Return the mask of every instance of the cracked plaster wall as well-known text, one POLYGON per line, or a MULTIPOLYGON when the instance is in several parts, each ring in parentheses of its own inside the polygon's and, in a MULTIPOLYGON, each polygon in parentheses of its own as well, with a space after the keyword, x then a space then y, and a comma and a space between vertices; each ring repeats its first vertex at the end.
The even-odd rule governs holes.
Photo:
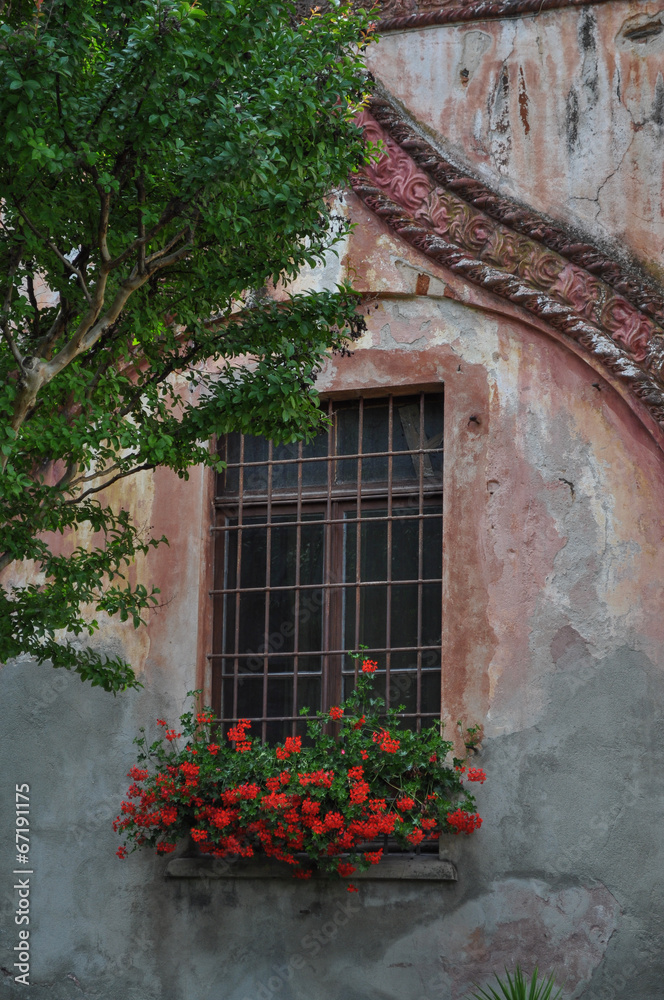
POLYGON ((389 33, 367 51, 370 67, 379 81, 459 164, 477 172, 481 179, 503 192, 581 232, 628 261, 631 256, 660 281, 664 275, 664 218, 662 212, 664 129, 664 29, 661 24, 664 8, 661 3, 613 2, 593 7, 559 10, 512 19, 389 33), (646 24, 651 32, 637 32, 646 24))

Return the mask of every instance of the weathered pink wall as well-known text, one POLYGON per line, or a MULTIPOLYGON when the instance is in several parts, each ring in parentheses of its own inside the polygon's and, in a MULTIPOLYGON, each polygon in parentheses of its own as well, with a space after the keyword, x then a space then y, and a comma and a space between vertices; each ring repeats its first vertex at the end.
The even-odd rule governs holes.
POLYGON ((367 52, 370 67, 382 84, 459 164, 474 168, 492 186, 570 226, 578 225, 594 240, 608 244, 615 254, 630 252, 660 281, 664 275, 664 217, 662 213, 664 118, 664 33, 639 41, 625 37, 625 32, 660 12, 661 4, 646 2, 610 2, 593 7, 561 9, 526 17, 388 33, 367 52))

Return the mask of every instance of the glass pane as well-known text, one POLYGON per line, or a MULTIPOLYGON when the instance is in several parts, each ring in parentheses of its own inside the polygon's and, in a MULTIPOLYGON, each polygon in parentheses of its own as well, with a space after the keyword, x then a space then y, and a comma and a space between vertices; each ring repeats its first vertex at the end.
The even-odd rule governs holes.
POLYGON ((270 677, 268 681, 267 714, 268 717, 290 716, 293 714, 293 682, 292 678, 274 678, 270 677))
MULTIPOLYGON (((340 405, 335 412, 336 437, 336 449, 337 455, 354 454, 358 453, 358 403, 347 405, 340 405)), ((336 461, 335 476, 335 482, 340 483, 355 482, 357 477, 357 463, 355 459, 336 461)))
MULTIPOLYGON (((323 583, 324 533, 324 525, 307 525, 301 526, 300 578, 301 585, 323 583)), ((303 516, 302 520, 323 520, 323 513, 303 516)))
POLYGON ((297 488, 297 477, 299 450, 299 442, 273 444, 273 456, 272 489, 286 488, 293 489, 297 488))
POLYGON ((308 591, 302 591, 300 597, 300 608, 298 618, 298 629, 299 651, 322 650, 323 621, 323 610, 324 598, 322 590, 316 589, 308 591))
POLYGON ((266 580, 267 531, 265 527, 249 527, 258 524, 265 525, 265 518, 246 518, 241 529, 241 565, 240 584, 241 588, 265 587, 266 580))
POLYGON ((425 584, 422 588, 422 643, 428 645, 438 645, 441 640, 441 584, 425 584))
POLYGON ((409 713, 413 713, 417 712, 417 671, 415 670, 405 673, 397 673, 391 672, 390 681, 390 692, 389 707, 396 708, 401 705, 404 706, 403 711, 409 713))
POLYGON ((268 465, 251 465, 247 463, 267 463, 269 456, 269 443, 267 439, 259 437, 245 436, 244 443, 244 491, 250 493, 259 493, 267 490, 268 482, 268 465))
POLYGON ((423 447, 427 449, 434 449, 429 458, 434 477, 441 480, 443 469, 443 444, 444 418, 443 395, 424 395, 424 417, 425 439, 423 447))
POLYGON ((320 673, 322 670, 322 656, 304 656, 300 655, 298 661, 298 672, 300 676, 304 673, 320 673))
POLYGON ((423 455, 395 456, 393 466, 393 478, 395 482, 401 480, 419 480, 420 460, 423 464, 423 482, 442 478, 443 417, 442 394, 439 395, 424 397, 424 437, 421 436, 421 419, 420 402, 418 397, 403 397, 394 400, 393 433, 393 451, 413 452, 418 449, 434 449, 435 453, 423 455))
POLYGON ((442 574, 442 506, 427 506, 423 508, 425 514, 440 514, 440 517, 432 518, 424 518, 423 523, 423 578, 441 578, 442 574))
MULTIPOLYGON (((233 705, 233 691, 234 683, 232 678, 222 680, 222 699, 220 712, 222 718, 234 718, 233 705)), ((231 663, 231 670, 232 668, 232 661, 231 663)))
MULTIPOLYGON (((226 439, 225 458, 227 465, 237 465, 240 460, 240 447, 241 437, 238 433, 228 434, 226 439)), ((237 493, 239 480, 239 468, 227 468, 222 478, 224 492, 233 493, 237 493)))
MULTIPOLYGON (((237 717, 255 718, 262 716, 263 685, 263 676, 251 677, 244 675, 239 678, 238 683, 238 694, 237 717)), ((257 727, 252 725, 253 735, 257 735, 257 727)))
POLYGON ((267 596, 263 593, 253 592, 241 594, 240 602, 239 629, 239 653, 248 653, 257 654, 253 657, 240 659, 240 671, 245 672, 257 669, 253 661, 259 659, 266 648, 264 629, 265 601, 267 596))
POLYGON ((441 705, 441 681, 440 670, 434 671, 425 671, 422 673, 421 688, 421 712, 432 712, 439 717, 441 705))
POLYGON ((392 589, 391 628, 391 647, 418 646, 418 584, 395 584, 392 589))
POLYGON ((402 670, 416 670, 417 666, 417 652, 414 650, 392 650, 391 657, 391 672, 402 670))
MULTIPOLYGON (((362 510, 360 530, 360 565, 359 580, 364 581, 372 581, 387 580, 387 521, 371 522, 371 518, 386 517, 387 509, 373 509, 371 510, 362 510)), ((351 520, 344 528, 344 580, 348 582, 357 580, 357 543, 358 523, 351 520)), ((350 520, 357 517, 355 509, 346 512, 345 517, 350 520)))
POLYGON ((236 586, 237 556, 237 546, 238 534, 234 527, 237 525, 237 518, 226 518, 224 524, 231 527, 233 529, 224 532, 224 580, 223 588, 232 588, 236 586))
POLYGON ((418 513, 416 508, 400 508, 394 510, 395 519, 392 526, 392 564, 391 571, 393 580, 416 580, 418 576, 419 520, 412 515, 418 513), (410 515, 407 519, 402 517, 405 513, 410 515))
POLYGON ((292 725, 291 721, 269 721, 266 726, 266 742, 273 745, 277 743, 283 743, 287 737, 291 735, 292 725))
MULTIPOLYGON (((388 434, 389 422, 389 413, 387 401, 374 402, 366 400, 363 409, 363 443, 362 450, 363 454, 379 452, 387 452, 389 448, 388 434)), ((386 456, 382 457, 364 458, 362 462, 362 482, 387 482, 388 476, 388 460, 386 456)))
MULTIPOLYGON (((378 670, 374 675, 374 691, 376 695, 384 699, 385 695, 386 673, 382 670, 378 670)), ((354 673, 348 673, 343 675, 343 696, 344 700, 349 697, 353 690, 355 685, 354 673)))
POLYGON ((315 714, 321 708, 321 679, 318 677, 300 677, 298 674, 297 697, 297 714, 302 708, 307 707, 311 714, 315 714))
POLYGON ((324 461, 304 462, 302 466, 302 476, 303 486, 325 486, 328 481, 327 459, 330 433, 326 431, 316 436, 309 444, 303 444, 303 458, 312 458, 321 457, 324 461))

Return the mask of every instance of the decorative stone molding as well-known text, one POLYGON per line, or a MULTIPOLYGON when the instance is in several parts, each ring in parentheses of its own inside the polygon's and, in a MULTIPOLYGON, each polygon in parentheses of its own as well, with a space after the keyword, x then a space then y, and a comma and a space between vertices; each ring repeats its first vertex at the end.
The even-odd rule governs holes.
POLYGON ((388 0, 382 7, 382 16, 378 23, 379 32, 413 29, 447 24, 501 19, 536 15, 553 9, 574 8, 609 2, 609 0, 388 0))
POLYGON ((618 265, 589 244, 573 242, 565 232, 541 216, 502 197, 451 164, 384 98, 375 98, 359 120, 368 139, 381 140, 386 151, 380 160, 352 178, 353 189, 388 226, 414 247, 467 280, 531 312, 561 334, 574 340, 644 404, 656 422, 664 431, 664 299, 661 295, 624 273, 618 265))

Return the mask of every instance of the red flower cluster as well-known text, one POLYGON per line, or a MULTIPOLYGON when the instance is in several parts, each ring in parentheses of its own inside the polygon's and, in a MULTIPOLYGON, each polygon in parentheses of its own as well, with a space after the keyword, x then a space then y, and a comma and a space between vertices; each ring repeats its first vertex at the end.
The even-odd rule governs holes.
POLYGON ((305 788, 309 784, 319 787, 331 788, 334 777, 334 772, 320 770, 315 772, 305 773, 298 773, 297 777, 300 785, 305 788))
POLYGON ((137 781, 142 781, 148 778, 149 773, 147 769, 139 768, 133 765, 128 772, 127 776, 137 781))
POLYGON ((181 738, 182 734, 177 732, 173 729, 167 730, 165 734, 165 738, 170 741, 174 741, 176 739, 181 738))
POLYGON ((471 782, 478 782, 483 784, 486 779, 486 774, 483 769, 475 768, 469 768, 467 774, 468 780, 471 782))
POLYGON ((276 755, 279 760, 283 760, 288 759, 291 755, 300 753, 301 749, 301 737, 287 737, 283 748, 279 747, 276 748, 276 755))
POLYGON ((459 809, 447 814, 447 823, 454 828, 455 833, 465 832, 467 834, 471 834, 474 830, 479 829, 482 824, 482 818, 477 814, 471 814, 462 809, 459 809))
POLYGON ((414 799, 408 796, 404 796, 398 799, 397 799, 395 804, 397 809, 401 811, 406 811, 412 809, 415 805, 414 799))
POLYGON ((330 707, 329 715, 332 720, 337 721, 341 720, 343 717, 343 708, 336 706, 330 707))
POLYGON ((363 673, 368 674, 372 674, 376 671, 378 666, 377 662, 369 659, 363 660, 361 668, 363 673))
POLYGON ((391 737, 387 730, 382 730, 374 733, 372 737, 374 743, 378 743, 381 750, 387 753, 394 753, 400 748, 400 740, 391 737))
POLYGON ((242 753, 248 751, 251 747, 251 743, 246 735, 246 731, 251 725, 250 720, 244 719, 240 719, 236 727, 231 727, 228 732, 228 737, 229 741, 235 744, 235 752, 242 753))

